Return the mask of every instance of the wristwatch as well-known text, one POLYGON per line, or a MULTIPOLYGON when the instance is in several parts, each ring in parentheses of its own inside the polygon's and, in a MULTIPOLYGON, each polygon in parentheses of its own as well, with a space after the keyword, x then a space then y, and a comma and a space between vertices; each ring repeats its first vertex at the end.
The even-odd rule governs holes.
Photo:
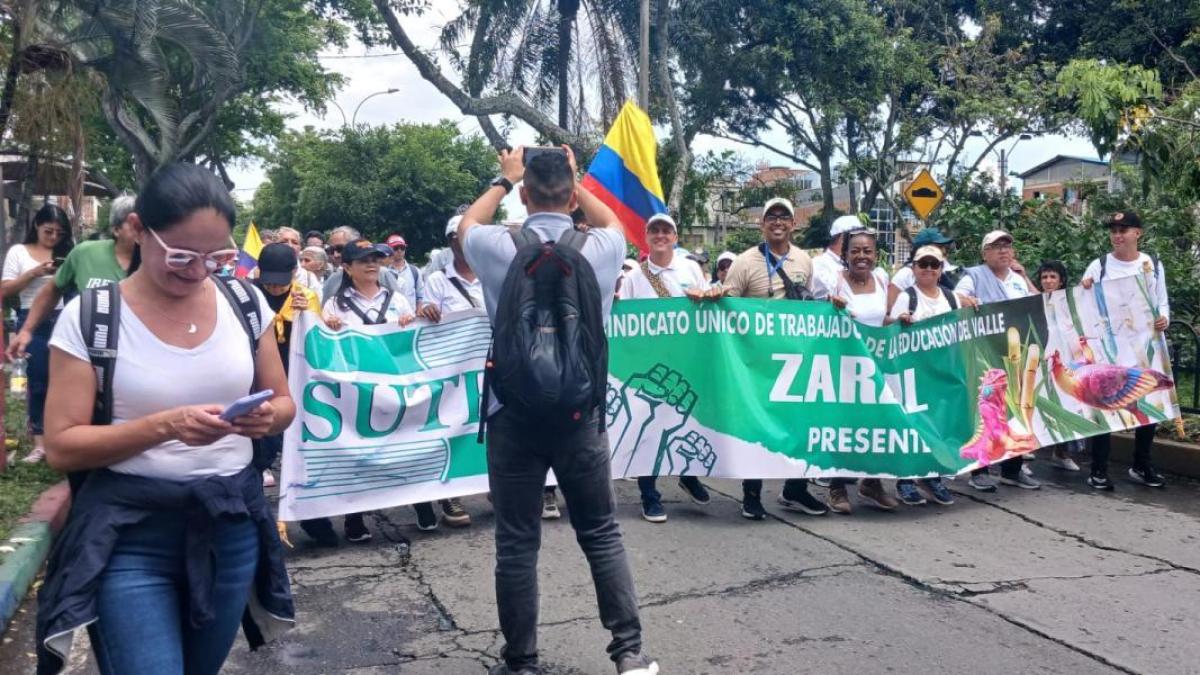
POLYGON ((503 176, 498 176, 491 181, 490 185, 502 187, 506 193, 511 193, 514 186, 510 180, 503 176))

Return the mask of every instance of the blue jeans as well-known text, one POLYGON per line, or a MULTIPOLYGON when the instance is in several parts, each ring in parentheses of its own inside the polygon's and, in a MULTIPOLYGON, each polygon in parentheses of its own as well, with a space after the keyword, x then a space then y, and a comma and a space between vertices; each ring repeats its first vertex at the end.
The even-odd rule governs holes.
POLYGON ((183 514, 164 512, 122 532, 100 580, 97 595, 98 620, 88 628, 100 672, 105 675, 215 675, 220 671, 238 631, 257 565, 259 544, 255 526, 249 519, 218 521, 214 541, 213 621, 196 628, 188 621, 184 544, 185 528, 183 514))
MULTIPOLYGON (((44 412, 48 383, 49 342, 57 316, 57 311, 32 330, 32 338, 27 348, 27 413, 29 420, 30 433, 36 435, 44 434, 44 412)), ((28 318, 29 310, 18 310, 18 331, 23 327, 28 318)))

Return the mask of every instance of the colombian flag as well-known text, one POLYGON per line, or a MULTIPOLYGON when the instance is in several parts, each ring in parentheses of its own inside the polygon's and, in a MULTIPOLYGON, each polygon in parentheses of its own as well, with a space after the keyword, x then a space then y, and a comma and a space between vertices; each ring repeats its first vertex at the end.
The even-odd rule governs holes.
POLYGON ((236 278, 246 278, 257 266, 257 260, 263 246, 255 224, 251 221, 242 248, 239 254, 237 268, 235 274, 236 278))
POLYGON ((643 251, 648 250, 645 229, 647 220, 655 214, 667 212, 656 164, 657 145, 650 120, 646 113, 631 101, 625 104, 592 162, 581 184, 614 211, 625 227, 627 239, 643 251))

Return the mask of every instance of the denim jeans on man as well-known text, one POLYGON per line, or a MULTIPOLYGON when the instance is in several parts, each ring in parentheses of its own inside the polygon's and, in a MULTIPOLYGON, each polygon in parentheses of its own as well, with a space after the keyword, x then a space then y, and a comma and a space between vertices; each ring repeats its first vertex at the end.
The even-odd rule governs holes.
POLYGON ((553 469, 566 502, 570 521, 590 566, 597 596, 601 622, 614 636, 606 650, 614 660, 625 653, 641 651, 641 629, 633 580, 615 515, 615 503, 610 470, 610 448, 606 433, 599 432, 595 412, 573 432, 550 431, 535 420, 522 419, 518 412, 504 408, 489 419, 487 427, 488 476, 496 519, 496 590, 500 624, 506 643, 502 654, 509 668, 514 671, 537 665, 537 639, 538 605, 537 566, 541 537, 543 489, 548 469, 553 469))
POLYGON ((185 516, 181 513, 160 513, 122 532, 102 577, 97 595, 98 621, 87 627, 100 672, 106 675, 214 675, 219 673, 239 629, 259 559, 258 531, 250 518, 217 521, 214 542, 213 620, 201 627, 192 627, 188 619, 185 565, 185 516))

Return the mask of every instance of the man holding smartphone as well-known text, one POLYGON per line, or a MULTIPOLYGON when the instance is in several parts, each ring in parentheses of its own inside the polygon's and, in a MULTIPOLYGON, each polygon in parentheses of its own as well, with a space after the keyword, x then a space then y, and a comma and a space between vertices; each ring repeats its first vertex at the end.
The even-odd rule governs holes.
MULTIPOLYGON (((641 627, 634 582, 615 515, 615 497, 612 488, 608 436, 596 422, 603 411, 598 406, 586 412, 577 428, 561 433, 547 432, 545 421, 529 411, 499 404, 492 398, 493 405, 485 410, 489 483, 496 517, 496 588, 499 619, 506 644, 502 651, 503 662, 490 669, 490 675, 535 675, 539 674, 537 646, 538 601, 537 568, 545 477, 552 467, 567 503, 576 537, 587 558, 595 585, 601 622, 613 635, 607 650, 620 675, 656 675, 659 666, 642 653, 641 627)), ((570 213, 581 206, 591 227, 577 250, 583 264, 577 269, 591 268, 600 289, 600 307, 588 307, 587 317, 608 316, 625 254, 624 229, 611 209, 577 183, 574 155, 565 148, 501 151, 501 174, 464 214, 457 231, 468 263, 481 280, 487 312, 494 325, 506 318, 497 316, 506 276, 519 251, 514 237, 504 225, 489 225, 503 198, 521 182, 520 197, 530 214, 521 227, 542 242, 557 242, 574 230, 570 213)))

